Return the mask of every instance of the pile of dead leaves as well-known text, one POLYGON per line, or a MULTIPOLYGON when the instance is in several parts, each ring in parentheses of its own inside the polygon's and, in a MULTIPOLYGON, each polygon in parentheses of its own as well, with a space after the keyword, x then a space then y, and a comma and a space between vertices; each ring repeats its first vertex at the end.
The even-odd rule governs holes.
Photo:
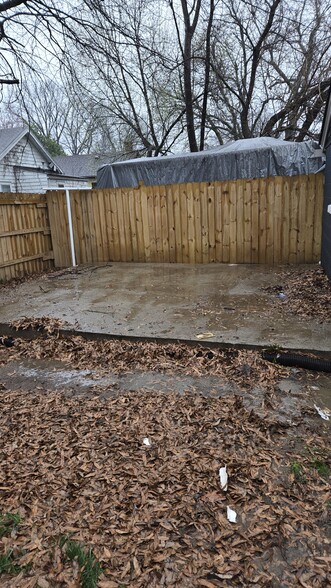
POLYGON ((267 287, 264 290, 273 294, 279 297, 280 303, 285 311, 293 313, 304 318, 316 318, 321 319, 321 322, 331 322, 331 283, 327 276, 322 268, 305 270, 291 274, 287 273, 280 275, 281 284, 267 287))
POLYGON ((64 536, 92 549, 103 570, 97 586, 101 588, 220 587, 248 586, 321 587, 331 583, 326 530, 330 494, 328 481, 311 466, 311 453, 316 450, 325 457, 327 439, 322 426, 318 434, 303 429, 304 439, 301 449, 292 447, 285 428, 269 417, 260 418, 243 407, 241 398, 229 397, 214 399, 198 396, 141 392, 124 394, 117 398, 69 399, 62 393, 26 394, 14 391, 2 393, 0 431, 1 484, 0 491, 2 512, 19 513, 22 523, 8 536, 4 535, 0 541, 0 552, 11 552, 21 570, 17 575, 3 574, 0 585, 11 587, 82 587, 78 566, 67 562, 61 549, 64 536), (226 465, 229 477, 227 493, 220 487, 219 468, 226 465), (227 506, 237 512, 237 523, 227 521, 227 506), (292 466, 300 461, 300 477, 292 466))
POLYGON ((11 322, 10 327, 16 330, 35 330, 39 332, 44 332, 52 335, 54 334, 58 334, 60 329, 62 329, 69 324, 68 323, 60 319, 55 318, 47 316, 43 316, 39 318, 35 317, 24 317, 11 322))
MULTIPOLYGON (((215 375, 242 388, 255 386, 264 387, 271 387, 282 377, 289 373, 288 369, 263 360, 259 352, 248 350, 237 350, 213 349, 202 346, 190 346, 186 344, 167 344, 148 342, 134 342, 123 340, 87 340, 80 336, 72 336, 64 337, 39 337, 30 341, 17 338, 12 348, 0 351, 0 361, 15 360, 19 358, 40 359, 50 359, 64 362, 77 369, 97 369, 106 373, 129 373, 135 371, 154 371, 172 374, 176 373, 194 376, 215 375)), ((41 319, 35 319, 45 330, 50 329, 55 330, 60 321, 53 319, 48 323, 41 319)))

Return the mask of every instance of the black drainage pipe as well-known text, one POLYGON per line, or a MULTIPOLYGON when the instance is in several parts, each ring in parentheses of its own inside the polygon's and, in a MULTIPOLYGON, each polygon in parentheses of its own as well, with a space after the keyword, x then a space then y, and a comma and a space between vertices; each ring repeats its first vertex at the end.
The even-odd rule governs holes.
POLYGON ((322 359, 314 358, 298 354, 290 353, 284 353, 264 351, 262 353, 262 358, 268 361, 282 365, 292 367, 304 368, 309 370, 320 371, 331 373, 331 361, 322 359))

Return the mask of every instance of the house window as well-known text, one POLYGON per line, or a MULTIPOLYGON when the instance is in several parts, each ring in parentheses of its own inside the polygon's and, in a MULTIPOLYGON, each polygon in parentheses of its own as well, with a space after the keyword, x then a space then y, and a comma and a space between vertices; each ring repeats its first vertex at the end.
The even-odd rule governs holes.
POLYGON ((63 188, 64 188, 64 184, 58 184, 58 187, 63 188))
POLYGON ((11 192, 11 185, 9 184, 0 184, 0 192, 4 193, 9 192, 11 192))

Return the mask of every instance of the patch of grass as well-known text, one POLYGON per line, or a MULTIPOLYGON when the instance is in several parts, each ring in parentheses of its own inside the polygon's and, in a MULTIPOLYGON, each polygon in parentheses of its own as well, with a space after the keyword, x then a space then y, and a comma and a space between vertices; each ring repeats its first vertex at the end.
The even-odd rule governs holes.
POLYGON ((291 472, 294 476, 297 481, 301 482, 305 482, 307 480, 306 479, 303 473, 303 465, 298 462, 293 462, 290 467, 290 470, 291 472))
POLYGON ((92 548, 87 548, 80 543, 64 536, 60 538, 60 546, 63 550, 68 561, 72 561, 76 560, 80 568, 80 572, 81 588, 97 588, 99 576, 101 575, 102 569, 100 564, 95 557, 92 548))
POLYGON ((7 512, 9 513, 0 513, 0 538, 4 537, 3 536, 11 534, 12 531, 18 527, 21 522, 21 518, 19 514, 11 513, 7 512))
POLYGON ((15 575, 20 573, 24 568, 14 563, 15 561, 12 550, 10 550, 4 554, 0 554, 0 575, 4 574, 8 574, 15 575))
POLYGON ((331 472, 329 467, 325 461, 320 459, 316 459, 310 463, 311 467, 316 470, 322 477, 329 477, 331 472))

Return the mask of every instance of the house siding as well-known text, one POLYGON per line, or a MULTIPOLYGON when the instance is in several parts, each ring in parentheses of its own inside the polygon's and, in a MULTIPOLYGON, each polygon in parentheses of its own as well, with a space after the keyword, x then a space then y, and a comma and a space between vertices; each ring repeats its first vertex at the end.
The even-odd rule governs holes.
POLYGON ((48 188, 48 179, 47 175, 48 169, 48 164, 45 160, 40 152, 29 142, 27 137, 23 137, 17 144, 0 162, 0 184, 11 184, 11 192, 34 193, 45 193, 48 188), (13 166, 20 166, 34 168, 30 170, 16 168, 13 166), (45 172, 39 170, 38 168, 44 168, 45 172))
MULTIPOLYGON (((327 212, 328 206, 331 206, 331 136, 329 137, 329 144, 326 153, 325 183, 324 190, 323 218, 322 223, 322 255, 321 257, 322 265, 331 281, 331 214, 327 212)), ((330 135, 331 135, 331 128, 330 130, 330 135)))
POLYGON ((89 189, 92 187, 92 183, 86 180, 59 178, 48 178, 48 190, 59 190, 68 188, 73 189, 77 188, 82 189, 89 189))

